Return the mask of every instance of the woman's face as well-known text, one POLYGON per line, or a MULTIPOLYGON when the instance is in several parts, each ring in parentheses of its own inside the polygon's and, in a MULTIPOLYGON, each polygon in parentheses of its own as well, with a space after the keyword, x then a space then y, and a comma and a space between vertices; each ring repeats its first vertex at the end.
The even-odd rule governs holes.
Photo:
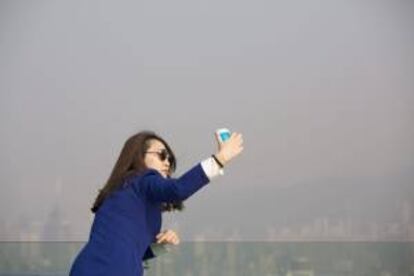
POLYGON ((146 152, 144 160, 146 167, 148 168, 157 170, 160 174, 166 178, 170 173, 170 169, 169 156, 168 151, 163 143, 158 140, 152 138, 149 142, 150 145, 146 152), (166 159, 162 160, 164 156, 165 158, 166 159))

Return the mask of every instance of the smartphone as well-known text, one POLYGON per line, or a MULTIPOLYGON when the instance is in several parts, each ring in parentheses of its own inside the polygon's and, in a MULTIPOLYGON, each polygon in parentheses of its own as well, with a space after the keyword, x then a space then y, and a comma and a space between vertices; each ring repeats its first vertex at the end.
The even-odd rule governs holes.
POLYGON ((223 142, 229 139, 231 135, 230 131, 226 128, 219 128, 221 129, 217 129, 216 132, 217 133, 219 138, 221 142, 223 142))

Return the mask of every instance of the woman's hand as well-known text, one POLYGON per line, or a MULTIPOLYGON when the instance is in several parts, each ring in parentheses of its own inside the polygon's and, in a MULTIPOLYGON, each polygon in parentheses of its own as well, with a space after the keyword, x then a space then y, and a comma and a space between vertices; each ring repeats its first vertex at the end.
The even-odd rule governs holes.
POLYGON ((156 236, 157 242, 155 243, 160 244, 160 243, 177 245, 180 243, 180 240, 177 234, 172 230, 164 230, 156 236))
POLYGON ((243 139, 241 134, 236 132, 233 132, 228 140, 221 142, 217 133, 215 134, 217 142, 218 142, 218 152, 216 156, 223 165, 224 165, 237 156, 243 151, 243 139))

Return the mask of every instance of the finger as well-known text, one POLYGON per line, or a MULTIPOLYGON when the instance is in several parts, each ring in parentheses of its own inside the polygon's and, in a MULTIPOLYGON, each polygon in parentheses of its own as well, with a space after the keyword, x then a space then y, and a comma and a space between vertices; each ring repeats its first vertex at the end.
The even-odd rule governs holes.
POLYGON ((215 133, 215 137, 217 142, 219 143, 217 144, 222 144, 222 142, 218 133, 215 133))
POLYGON ((174 231, 169 229, 169 230, 164 231, 164 234, 163 239, 167 241, 170 241, 173 237, 177 237, 177 235, 174 231))
POLYGON ((164 235, 166 235, 164 234, 168 231, 165 230, 163 231, 161 231, 161 232, 157 234, 156 238, 160 238, 164 235))
POLYGON ((176 238, 172 240, 172 244, 177 245, 179 244, 179 240, 176 238))
POLYGON ((176 234, 175 233, 173 230, 168 230, 164 233, 169 237, 170 237, 176 234))
POLYGON ((162 236, 158 238, 156 242, 159 243, 161 243, 165 241, 165 236, 162 236))
POLYGON ((168 233, 166 239, 168 242, 172 242, 176 237, 175 233, 171 232, 173 233, 169 232, 171 233, 168 233))
POLYGON ((157 240, 157 243, 165 243, 168 239, 168 235, 166 233, 162 233, 164 234, 157 240))
POLYGON ((164 233, 157 241, 157 243, 168 242, 170 238, 170 236, 166 233, 164 233))
POLYGON ((171 239, 176 243, 180 242, 179 241, 179 239, 178 235, 174 234, 173 238, 171 239))
POLYGON ((239 141, 241 138, 242 137, 240 133, 234 133, 234 137, 232 138, 236 141, 239 141))
POLYGON ((178 243, 179 241, 179 237, 176 232, 172 231, 172 238, 171 238, 173 241, 174 243, 174 241, 178 243))
POLYGON ((177 236, 172 236, 168 239, 168 243, 176 245, 178 244, 179 240, 177 236))

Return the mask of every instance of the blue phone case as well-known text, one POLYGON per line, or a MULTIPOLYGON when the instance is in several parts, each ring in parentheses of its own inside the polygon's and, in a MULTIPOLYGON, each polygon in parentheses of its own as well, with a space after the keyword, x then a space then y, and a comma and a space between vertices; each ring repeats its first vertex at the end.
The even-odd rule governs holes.
POLYGON ((223 142, 229 139, 230 137, 230 133, 228 132, 222 132, 224 133, 220 133, 220 137, 223 142))

